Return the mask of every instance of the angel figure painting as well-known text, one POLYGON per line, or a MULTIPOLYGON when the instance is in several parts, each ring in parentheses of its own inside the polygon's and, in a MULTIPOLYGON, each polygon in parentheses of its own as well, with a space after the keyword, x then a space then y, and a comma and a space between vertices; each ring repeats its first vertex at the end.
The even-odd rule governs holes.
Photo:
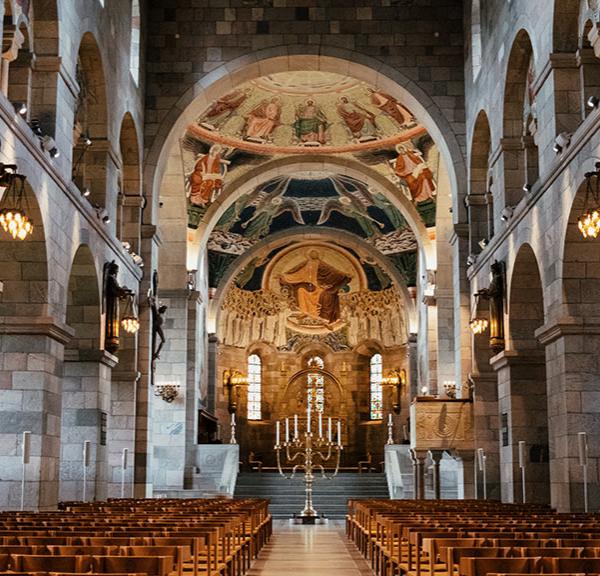
POLYGON ((317 250, 311 249, 308 254, 308 258, 280 276, 279 281, 282 286, 290 289, 298 311, 312 319, 319 319, 331 325, 340 319, 340 309, 339 292, 352 281, 352 277, 321 260, 317 250))
POLYGON ((281 101, 279 97, 274 97, 269 100, 264 100, 249 113, 247 118, 245 130, 245 138, 251 140, 262 142, 268 140, 275 128, 280 124, 281 108, 281 101))

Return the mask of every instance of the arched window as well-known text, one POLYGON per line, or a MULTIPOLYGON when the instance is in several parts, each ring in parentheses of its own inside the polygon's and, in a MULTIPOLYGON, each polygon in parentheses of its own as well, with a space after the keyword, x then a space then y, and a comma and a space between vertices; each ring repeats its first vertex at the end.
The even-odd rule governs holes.
POLYGON ((253 354, 248 357, 248 389, 247 412, 247 420, 261 420, 261 395, 262 373, 261 358, 257 354, 253 354))
POLYGON ((382 376, 382 355, 377 353, 372 356, 370 362, 370 420, 379 420, 383 419, 382 376))
POLYGON ((131 27, 130 52, 130 71, 136 86, 139 82, 140 64, 140 36, 141 22, 139 0, 132 0, 131 27))
MULTIPOLYGON (((324 393, 324 378, 322 373, 307 373, 307 404, 313 412, 318 412, 322 413, 324 409, 325 398, 324 393)), ((309 368, 315 368, 324 369, 324 362, 320 356, 313 356, 308 360, 307 364, 309 368)))

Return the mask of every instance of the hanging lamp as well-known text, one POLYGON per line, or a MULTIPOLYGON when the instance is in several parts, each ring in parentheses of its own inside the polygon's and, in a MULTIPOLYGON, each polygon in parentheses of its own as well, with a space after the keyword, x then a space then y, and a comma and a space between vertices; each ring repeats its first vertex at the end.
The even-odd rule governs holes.
POLYGON ((583 212, 578 219, 578 228, 585 239, 596 239, 600 233, 600 161, 595 164, 596 171, 585 173, 586 185, 586 192, 583 212), (595 185, 591 182, 595 178, 595 185))
POLYGON ((10 165, 0 164, 0 186, 6 189, 5 193, 0 204, 0 225, 4 231, 11 235, 13 239, 24 240, 33 233, 33 224, 27 213, 28 207, 24 186, 25 176, 18 174, 16 165, 10 165))

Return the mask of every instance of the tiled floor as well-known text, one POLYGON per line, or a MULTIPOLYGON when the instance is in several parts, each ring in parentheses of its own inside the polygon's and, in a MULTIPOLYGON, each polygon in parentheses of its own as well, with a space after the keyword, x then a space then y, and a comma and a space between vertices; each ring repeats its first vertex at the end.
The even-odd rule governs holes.
POLYGON ((352 543, 346 539, 343 521, 330 521, 328 525, 314 526, 291 525, 286 521, 275 521, 273 535, 269 544, 265 547, 247 575, 252 576, 371 576, 373 573, 368 565, 362 558, 352 543))

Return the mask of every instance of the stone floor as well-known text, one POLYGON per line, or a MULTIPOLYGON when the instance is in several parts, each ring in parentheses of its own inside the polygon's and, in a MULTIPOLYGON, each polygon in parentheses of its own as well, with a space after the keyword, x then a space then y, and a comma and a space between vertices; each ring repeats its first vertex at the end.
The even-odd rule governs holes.
POLYGON ((288 521, 274 521, 273 536, 269 544, 265 547, 246 576, 371 576, 373 572, 350 541, 346 539, 344 521, 330 521, 328 525, 314 526, 291 525, 288 521))

